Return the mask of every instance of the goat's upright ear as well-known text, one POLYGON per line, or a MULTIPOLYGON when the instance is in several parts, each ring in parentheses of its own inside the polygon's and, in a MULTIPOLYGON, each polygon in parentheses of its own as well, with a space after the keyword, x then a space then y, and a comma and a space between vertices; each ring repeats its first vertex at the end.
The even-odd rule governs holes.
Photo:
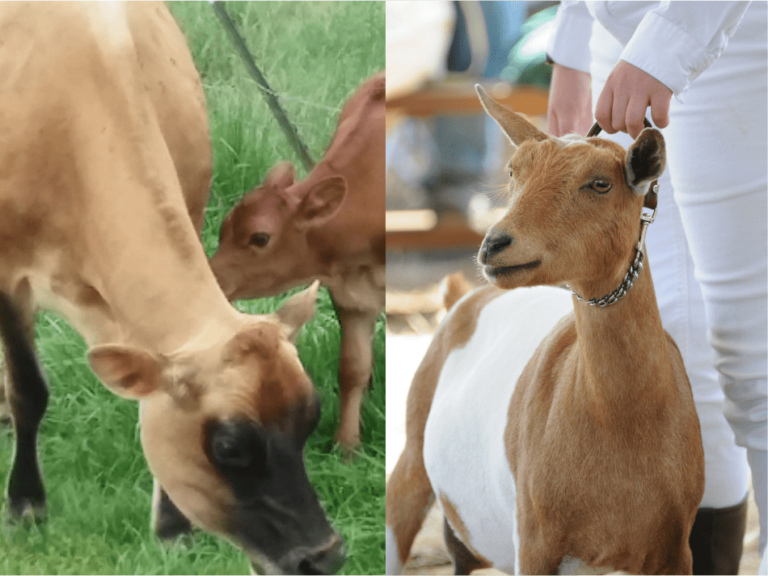
POLYGON ((475 88, 484 109, 497 123, 513 145, 518 146, 525 140, 532 139, 539 141, 546 140, 548 136, 522 117, 499 103, 489 96, 485 90, 479 84, 475 84, 475 88))
POLYGON ((645 128, 634 142, 628 149, 626 154, 625 169, 626 181, 638 194, 645 195, 648 191, 648 186, 652 181, 656 180, 663 174, 666 163, 665 143, 662 134, 655 128, 645 128))

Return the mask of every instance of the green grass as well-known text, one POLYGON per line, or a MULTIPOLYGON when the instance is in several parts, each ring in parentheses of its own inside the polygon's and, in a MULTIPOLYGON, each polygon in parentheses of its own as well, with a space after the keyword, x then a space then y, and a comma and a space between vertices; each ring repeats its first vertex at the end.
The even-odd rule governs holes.
MULTIPOLYGON (((83 340, 58 317, 41 315, 37 328, 40 358, 50 381, 51 401, 40 431, 39 451, 48 494, 48 519, 40 526, 3 527, 0 531, 0 572, 9 574, 233 574, 249 572, 244 555, 224 541, 198 531, 191 545, 164 547, 155 540, 149 528, 152 481, 139 445, 136 404, 113 396, 94 378, 87 365, 83 340)), ((259 66, 275 90, 291 98, 282 102, 315 159, 320 158, 333 133, 339 108, 365 77, 384 68, 384 3, 352 2, 261 2, 227 4, 227 9, 244 34, 259 66)), ((363 410, 362 451, 348 464, 332 441, 340 411, 336 375, 340 330, 328 294, 322 291, 316 316, 303 330, 297 342, 301 357, 323 400, 323 416, 306 449, 308 472, 330 517, 345 538, 349 553, 343 574, 380 574, 384 570, 384 322, 376 329, 374 381, 363 410)), ((214 177, 203 237, 208 255, 215 251, 221 219, 244 193, 259 183, 270 167, 280 160, 293 160, 300 178, 305 174, 254 83, 252 83, 208 3, 176 3, 170 7, 186 36, 205 86, 214 152, 214 177)), ((0 430, 0 482, 5 483, 12 450, 12 432, 0 430)), ((237 304, 240 309, 256 313, 273 311, 284 299, 274 298, 237 304)))

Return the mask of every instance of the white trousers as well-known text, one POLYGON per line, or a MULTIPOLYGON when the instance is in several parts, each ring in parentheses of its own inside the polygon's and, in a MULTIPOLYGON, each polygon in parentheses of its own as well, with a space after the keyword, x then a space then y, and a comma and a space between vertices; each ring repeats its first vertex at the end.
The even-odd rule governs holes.
MULTIPOLYGON (((660 181, 658 217, 648 230, 646 245, 663 324, 678 344, 688 372, 702 428, 706 465, 706 488, 701 507, 727 507, 743 501, 748 489, 747 457, 743 446, 748 449, 761 525, 761 553, 766 541, 766 358, 768 354, 767 263, 768 171, 766 61, 766 2, 755 2, 750 6, 741 25, 718 60, 696 79, 685 94, 685 105, 672 98, 669 127, 663 130, 667 152, 667 169, 660 181)), ((596 20, 590 43, 593 105, 618 59, 623 47, 596 20)), ((605 135, 627 147, 632 141, 627 134, 605 135)))

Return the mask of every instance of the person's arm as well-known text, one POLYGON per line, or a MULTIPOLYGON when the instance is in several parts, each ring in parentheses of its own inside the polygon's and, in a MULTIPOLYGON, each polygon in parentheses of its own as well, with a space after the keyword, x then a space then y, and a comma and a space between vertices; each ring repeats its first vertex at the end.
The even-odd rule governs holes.
POLYGON ((634 139, 642 129, 646 108, 650 105, 654 123, 662 128, 669 124, 668 113, 672 93, 682 103, 684 94, 691 82, 716 60, 726 47, 729 39, 737 29, 750 2, 713 2, 701 3, 679 2, 663 2, 645 15, 623 51, 619 62, 609 77, 597 103, 595 117, 605 131, 609 133, 620 131, 628 132, 634 139))
POLYGON ((548 108, 548 132, 554 136, 575 132, 584 135, 592 125, 592 101, 589 70, 591 59, 589 45, 593 19, 584 2, 565 1, 560 4, 555 21, 555 29, 549 40, 547 51, 548 59, 554 66, 550 88, 548 108))

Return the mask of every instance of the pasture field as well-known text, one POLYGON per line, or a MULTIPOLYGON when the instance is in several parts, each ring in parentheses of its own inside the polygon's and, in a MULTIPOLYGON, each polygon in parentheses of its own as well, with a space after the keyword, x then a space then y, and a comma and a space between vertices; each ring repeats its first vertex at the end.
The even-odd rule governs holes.
MULTIPOLYGON (((85 343, 62 319, 43 313, 37 324, 38 351, 52 391, 49 406, 40 431, 40 458, 48 493, 48 519, 43 525, 3 526, 0 532, 0 574, 245 574, 249 568, 244 555, 222 540, 197 531, 192 543, 165 547, 156 541, 149 528, 152 481, 140 448, 136 404, 114 396, 96 380, 87 365, 85 343)), ((282 103, 316 160, 331 140, 339 110, 358 84, 385 65, 384 2, 240 2, 227 4, 227 10, 242 31, 257 62, 274 89, 290 97, 282 103)), ((385 426, 384 417, 384 326, 381 320, 376 329, 374 380, 362 413, 362 449, 350 463, 333 443, 339 408, 336 373, 339 343, 339 328, 328 293, 322 292, 315 318, 305 326, 297 342, 301 357, 323 400, 322 420, 306 446, 308 473, 331 519, 346 541, 349 555, 342 574, 381 574, 384 568, 385 426)), ((214 176, 203 238, 209 257, 217 246, 220 222, 241 195, 259 183, 270 167, 282 159, 295 162, 298 179, 305 175, 254 82, 249 78, 208 2, 171 3, 171 9, 186 37, 205 86, 214 152, 214 176)), ((0 480, 4 491, 12 450, 12 433, 5 427, 0 432, 0 480)), ((237 303, 240 309, 261 314, 276 309, 284 297, 237 303)))

